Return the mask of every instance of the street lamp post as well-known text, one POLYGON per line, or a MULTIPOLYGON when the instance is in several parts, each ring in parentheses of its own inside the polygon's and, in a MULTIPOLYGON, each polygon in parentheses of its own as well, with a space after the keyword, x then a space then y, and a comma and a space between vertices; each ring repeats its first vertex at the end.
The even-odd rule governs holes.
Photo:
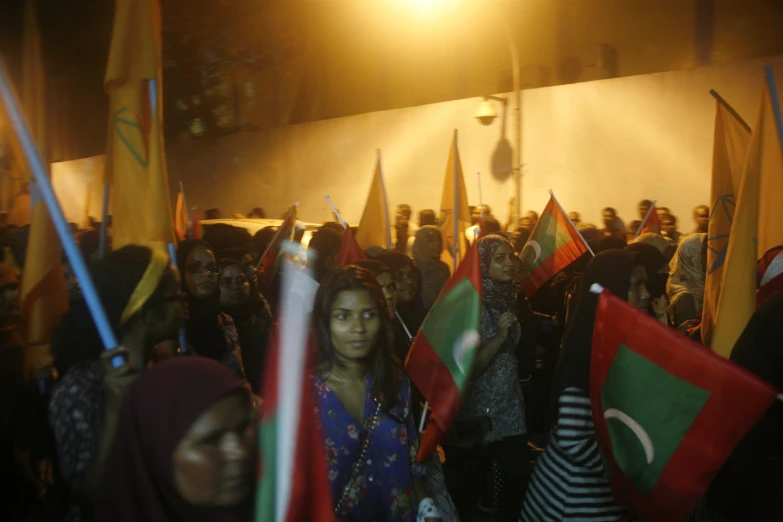
MULTIPOLYGON (((512 63, 512 79, 513 117, 512 122, 514 134, 514 145, 512 148, 512 173, 515 186, 516 209, 517 220, 521 215, 522 183, 522 142, 521 109, 520 67, 519 62, 518 51, 515 38, 507 21, 500 13, 496 12, 497 17, 501 23, 504 29, 512 63)), ((515 228, 517 223, 512 223, 515 228)))

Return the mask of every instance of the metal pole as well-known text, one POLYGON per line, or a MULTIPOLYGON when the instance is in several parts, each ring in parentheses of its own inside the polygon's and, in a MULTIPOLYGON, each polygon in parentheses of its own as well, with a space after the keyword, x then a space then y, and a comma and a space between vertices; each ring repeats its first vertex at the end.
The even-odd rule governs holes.
POLYGON ((453 159, 454 177, 454 193, 452 217, 453 221, 454 244, 453 257, 453 272, 456 272, 458 263, 459 247, 460 238, 458 237, 459 227, 459 199, 458 195, 459 183, 459 171, 458 132, 455 128, 454 133, 454 155, 453 159))
POLYGON ((518 50, 513 32, 506 19, 500 13, 496 13, 504 29, 512 63, 512 87, 513 91, 512 96, 514 103, 513 111, 514 115, 513 121, 514 139, 515 143, 512 149, 512 171, 515 185, 516 205, 517 218, 521 217, 522 191, 522 138, 521 115, 521 102, 520 69, 518 50))

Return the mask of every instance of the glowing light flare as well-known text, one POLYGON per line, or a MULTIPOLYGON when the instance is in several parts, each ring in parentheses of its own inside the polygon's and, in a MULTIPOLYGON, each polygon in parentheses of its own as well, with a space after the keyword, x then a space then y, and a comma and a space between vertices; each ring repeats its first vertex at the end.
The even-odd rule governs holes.
POLYGON ((434 17, 441 16, 459 7, 463 0, 385 0, 394 8, 408 15, 418 19, 429 19, 434 17))

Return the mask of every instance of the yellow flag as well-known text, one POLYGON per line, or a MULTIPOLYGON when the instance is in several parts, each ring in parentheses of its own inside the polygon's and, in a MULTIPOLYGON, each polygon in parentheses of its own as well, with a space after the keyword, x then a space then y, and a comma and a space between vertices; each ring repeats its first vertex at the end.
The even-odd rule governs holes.
POLYGON ((444 250, 441 259, 454 271, 454 258, 453 254, 455 247, 454 235, 455 231, 455 218, 457 231, 457 265, 464 256, 469 246, 466 235, 466 231, 471 225, 471 217, 457 143, 457 134, 455 130, 447 165, 440 209, 440 216, 438 226, 443 238, 444 250))
MULTIPOLYGON (((50 343, 54 329, 67 309, 68 302, 60 255, 60 243, 44 201, 38 199, 32 194, 33 207, 28 245, 21 284, 22 316, 23 328, 27 343, 29 360, 32 370, 39 370, 52 365, 50 343)), ((27 0, 25 9, 22 78, 22 104, 30 127, 39 149, 46 155, 45 99, 46 81, 41 53, 40 36, 38 32, 35 0, 27 0)), ((28 165, 23 162, 23 155, 18 155, 25 181, 29 182, 32 178, 28 165)))
POLYGON ((365 249, 374 246, 380 246, 388 249, 392 249, 388 211, 385 187, 382 175, 380 153, 377 160, 373 179, 355 239, 360 246, 365 249))
POLYGON ((701 328, 702 339, 705 345, 710 345, 721 292, 721 283, 736 202, 735 197, 740 184, 751 132, 745 121, 719 96, 716 100, 716 112, 714 133, 711 196, 711 207, 708 234, 707 270, 701 328))
POLYGON ((772 247, 783 244, 783 177, 783 150, 775 118, 769 86, 765 83, 748 150, 731 231, 723 277, 721 294, 711 347, 717 353, 728 358, 737 340, 755 310, 757 260, 772 247))
POLYGON ((163 142, 160 52, 161 22, 158 0, 116 0, 115 15, 109 59, 104 87, 110 97, 109 132, 105 181, 112 184, 113 208, 112 230, 114 248, 129 244, 140 244, 161 249, 174 240, 174 235, 163 142))

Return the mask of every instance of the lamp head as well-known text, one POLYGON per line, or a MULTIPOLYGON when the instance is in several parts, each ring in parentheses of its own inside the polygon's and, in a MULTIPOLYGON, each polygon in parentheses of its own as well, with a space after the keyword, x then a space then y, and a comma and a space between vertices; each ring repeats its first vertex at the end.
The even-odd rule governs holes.
POLYGON ((474 116, 481 124, 486 126, 491 125, 496 118, 497 114, 493 106, 491 101, 488 99, 484 99, 480 104, 474 116))

